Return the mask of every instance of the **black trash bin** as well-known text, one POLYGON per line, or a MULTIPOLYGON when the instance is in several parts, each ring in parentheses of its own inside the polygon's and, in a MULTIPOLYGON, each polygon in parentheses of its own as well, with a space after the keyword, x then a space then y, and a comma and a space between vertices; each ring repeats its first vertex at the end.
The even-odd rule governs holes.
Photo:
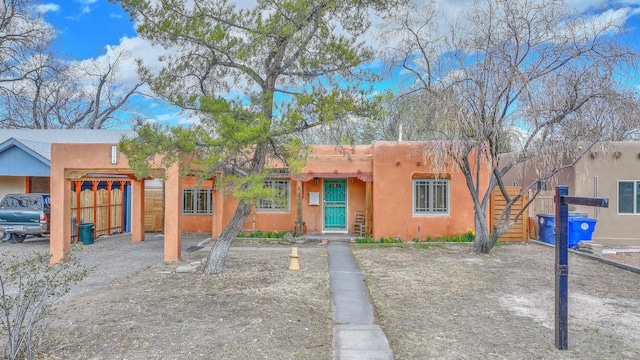
POLYGON ((78 225, 79 229, 79 239, 82 243, 86 245, 95 243, 94 242, 94 234, 95 224, 93 223, 81 223, 78 225))

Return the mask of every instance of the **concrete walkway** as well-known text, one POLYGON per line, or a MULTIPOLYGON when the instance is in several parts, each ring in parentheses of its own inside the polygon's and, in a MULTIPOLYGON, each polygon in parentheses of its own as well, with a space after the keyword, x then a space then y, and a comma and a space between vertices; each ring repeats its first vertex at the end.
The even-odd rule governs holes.
POLYGON ((334 321, 339 324, 334 326, 333 334, 334 342, 334 360, 393 359, 393 355, 386 337, 381 328, 373 323, 373 310, 364 278, 355 262, 347 241, 334 241, 329 242, 327 247, 328 255, 328 263, 332 309, 334 321))

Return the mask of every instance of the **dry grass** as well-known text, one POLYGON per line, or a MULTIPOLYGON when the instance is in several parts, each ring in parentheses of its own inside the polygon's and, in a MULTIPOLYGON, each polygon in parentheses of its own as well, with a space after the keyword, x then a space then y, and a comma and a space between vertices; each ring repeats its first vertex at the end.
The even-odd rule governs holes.
POLYGON ((640 302, 637 290, 640 286, 640 275, 572 255, 570 256, 569 351, 558 351, 554 345, 554 249, 536 245, 513 245, 496 247, 488 256, 473 255, 469 246, 453 244, 432 246, 428 248, 402 247, 380 248, 354 245, 354 254, 367 280, 376 311, 377 320, 388 336, 396 359, 637 359, 640 355, 640 302))
MULTIPOLYGON (((330 359, 332 352, 332 324, 330 307, 326 253, 322 251, 301 252, 301 272, 287 271, 289 247, 274 251, 231 251, 226 262, 231 270, 219 276, 205 275, 201 272, 190 274, 175 274, 176 264, 163 264, 152 267, 136 275, 77 296, 62 304, 59 312, 61 319, 53 324, 48 359, 330 359)), ((190 262, 204 257, 206 252, 187 254, 182 262, 190 262)))
MULTIPOLYGON (((496 247, 490 256, 474 255, 467 244, 418 246, 413 245, 389 246, 353 245, 352 249, 368 283, 377 319, 389 339, 396 359, 635 359, 640 357, 640 275, 570 254, 569 351, 557 351, 554 345, 554 249, 536 245, 513 245, 496 247)), ((267 250, 231 251, 227 264, 231 270, 219 276, 175 273, 176 264, 159 264, 132 276, 88 291, 65 301, 60 308, 61 318, 52 324, 47 359, 332 359, 332 319, 330 306, 326 252, 301 248, 301 272, 287 271, 289 247, 267 250)), ((203 258, 206 252, 185 254, 184 263, 203 258)))

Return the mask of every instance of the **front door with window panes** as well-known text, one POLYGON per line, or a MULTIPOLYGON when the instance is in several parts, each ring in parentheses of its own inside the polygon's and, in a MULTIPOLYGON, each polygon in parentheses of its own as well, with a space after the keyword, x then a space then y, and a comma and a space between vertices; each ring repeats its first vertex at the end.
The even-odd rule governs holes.
POLYGON ((346 180, 342 179, 328 179, 324 181, 324 231, 347 231, 346 206, 346 180))

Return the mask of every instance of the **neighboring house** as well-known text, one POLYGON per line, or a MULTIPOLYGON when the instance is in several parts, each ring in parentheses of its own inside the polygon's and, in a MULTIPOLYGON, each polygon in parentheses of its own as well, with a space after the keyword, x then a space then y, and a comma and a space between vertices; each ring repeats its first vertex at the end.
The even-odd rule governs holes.
POLYGON ((49 181, 51 158, 51 143, 117 143, 122 136, 131 137, 137 136, 135 132, 124 130, 65 129, 0 129, 0 198, 9 193, 42 192, 49 192, 49 181))
MULTIPOLYGON (((122 137, 136 137, 135 131, 119 130, 67 129, 0 129, 0 199, 9 193, 26 193, 39 192, 50 193, 49 182, 51 163, 51 143, 98 143, 117 144, 122 137)), ((86 218, 91 221, 97 218, 102 219, 107 222, 106 216, 100 216, 103 210, 96 206, 88 206, 85 198, 92 200, 90 195, 85 194, 82 199, 76 198, 78 204, 75 217, 77 223, 86 218)), ((112 180, 103 178, 99 179, 89 179, 73 185, 81 191, 92 191, 95 186, 96 191, 105 192, 111 186, 104 180, 112 180)), ((127 191, 124 187, 120 188, 118 183, 114 192, 121 194, 121 198, 113 202, 111 207, 117 203, 126 209, 124 196, 127 191)), ((105 225, 103 233, 109 233, 114 230, 111 226, 105 225)), ((123 218, 118 221, 119 231, 126 222, 123 218)), ((123 214, 127 211, 121 208, 118 213, 123 214)), ((75 153, 70 153, 65 156, 74 157, 75 153)))
MULTIPOLYGON (((598 208, 583 206, 573 206, 570 210, 585 212, 591 217, 598 220, 593 236, 593 241, 607 245, 640 245, 640 142, 606 142, 596 147, 588 154, 578 161, 576 165, 559 173, 548 181, 544 186, 547 190, 554 190, 556 185, 569 185, 569 194, 574 196, 597 197, 609 198, 609 208, 598 208)), ((503 178, 506 184, 518 183, 523 186, 536 180, 535 171, 532 165, 518 171, 512 171, 503 178)))
MULTIPOLYGON (((372 145, 364 145, 342 148, 331 146, 314 146, 305 166, 299 175, 281 171, 264 182, 264 186, 276 188, 282 201, 260 200, 247 220, 244 230, 278 231, 295 229, 298 190, 302 199, 302 216, 309 233, 328 234, 366 233, 377 239, 383 237, 397 238, 405 241, 463 234, 474 225, 473 203, 463 175, 451 164, 437 172, 425 158, 423 152, 428 143, 412 142, 377 142, 372 145), (364 231, 360 232, 354 225, 358 214, 364 214, 364 231)), ((133 242, 144 240, 144 227, 145 179, 135 179, 125 156, 120 154, 113 158, 108 144, 53 144, 51 152, 51 184, 52 204, 63 204, 52 209, 52 253, 55 261, 61 259, 68 246, 70 231, 65 225, 71 221, 71 183, 96 177, 117 175, 130 177, 132 184, 132 238, 133 242)), ((218 236, 233 217, 238 200, 219 189, 214 178, 200 183, 193 178, 180 178, 176 166, 166 169, 158 165, 152 172, 155 179, 163 178, 165 251, 165 260, 180 259, 180 235, 182 231, 202 231, 218 236)), ((481 180, 488 184, 489 171, 482 171, 481 180)))

